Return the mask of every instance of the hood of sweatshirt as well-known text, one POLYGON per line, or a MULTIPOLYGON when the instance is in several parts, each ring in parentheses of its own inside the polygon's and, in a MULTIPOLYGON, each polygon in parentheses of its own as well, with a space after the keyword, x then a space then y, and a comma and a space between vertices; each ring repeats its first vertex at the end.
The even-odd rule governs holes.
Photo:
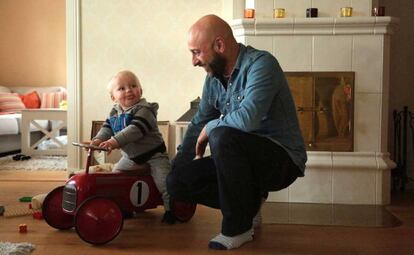
POLYGON ((123 110, 117 103, 115 106, 116 111, 117 109, 118 114, 125 113, 129 112, 131 109, 136 108, 142 108, 140 107, 146 108, 152 112, 156 117, 159 107, 158 103, 153 103, 147 102, 145 98, 141 98, 139 102, 125 110, 123 110))

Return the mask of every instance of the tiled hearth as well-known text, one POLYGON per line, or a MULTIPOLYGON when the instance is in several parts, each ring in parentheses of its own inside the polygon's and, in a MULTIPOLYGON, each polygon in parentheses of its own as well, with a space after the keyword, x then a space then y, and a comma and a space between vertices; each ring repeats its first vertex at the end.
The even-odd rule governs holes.
POLYGON ((299 178, 295 183, 285 190, 271 193, 269 201, 280 202, 320 203, 351 204, 388 204, 390 200, 390 170, 394 165, 387 152, 389 79, 388 81, 390 36, 395 19, 390 17, 365 17, 338 18, 334 17, 308 18, 288 18, 278 19, 268 18, 246 19, 235 19, 232 23, 232 28, 237 39, 244 44, 269 51, 276 56, 284 71, 289 72, 355 72, 354 111, 354 150, 350 152, 337 152, 329 151, 317 152, 309 151, 307 167, 304 178, 299 178))

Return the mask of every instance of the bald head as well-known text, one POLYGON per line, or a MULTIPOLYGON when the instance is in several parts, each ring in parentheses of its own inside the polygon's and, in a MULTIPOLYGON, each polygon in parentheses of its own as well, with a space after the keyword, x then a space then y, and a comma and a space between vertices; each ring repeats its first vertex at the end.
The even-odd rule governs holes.
POLYGON ((192 62, 194 66, 203 66, 207 72, 223 75, 228 75, 232 70, 237 59, 239 50, 239 46, 234 37, 231 28, 227 22, 215 15, 206 15, 193 24, 189 30, 188 35, 188 46, 193 55, 192 62))
POLYGON ((215 15, 206 15, 198 20, 197 22, 193 24, 189 31, 189 40, 194 39, 205 41, 213 41, 215 38, 220 37, 226 42, 235 41, 231 28, 224 20, 219 17, 215 15))

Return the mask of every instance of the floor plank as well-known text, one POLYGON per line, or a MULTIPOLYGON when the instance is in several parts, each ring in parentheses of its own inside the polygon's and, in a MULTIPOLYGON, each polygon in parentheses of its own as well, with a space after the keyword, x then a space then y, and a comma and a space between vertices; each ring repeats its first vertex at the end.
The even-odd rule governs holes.
POLYGON ((30 182, 35 181, 65 181, 67 178, 67 172, 65 171, 35 171, 15 170, 0 170, 0 181, 26 181, 30 182))

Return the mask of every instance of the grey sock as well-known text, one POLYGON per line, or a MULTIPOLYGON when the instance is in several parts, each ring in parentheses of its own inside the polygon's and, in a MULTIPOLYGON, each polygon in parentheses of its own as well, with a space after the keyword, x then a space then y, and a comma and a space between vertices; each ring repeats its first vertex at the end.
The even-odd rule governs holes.
POLYGON ((230 237, 231 236, 226 236, 222 234, 221 233, 212 239, 209 243, 209 248, 219 250, 223 250, 234 249, 239 247, 245 243, 249 241, 253 240, 253 233, 254 233, 253 229, 251 229, 239 235, 230 237))

